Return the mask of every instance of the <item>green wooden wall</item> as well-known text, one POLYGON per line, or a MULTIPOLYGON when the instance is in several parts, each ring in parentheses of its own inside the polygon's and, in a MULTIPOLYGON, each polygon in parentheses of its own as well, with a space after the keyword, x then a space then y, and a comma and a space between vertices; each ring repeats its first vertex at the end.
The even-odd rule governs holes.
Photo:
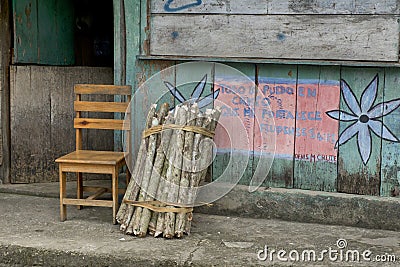
MULTIPOLYGON (((264 186, 306 189, 311 190, 387 196, 395 195, 399 186, 399 165, 400 159, 399 146, 400 128, 398 124, 400 113, 400 69, 397 62, 381 63, 377 57, 375 62, 357 62, 350 57, 339 62, 324 61, 307 58, 287 60, 255 59, 234 59, 226 57, 214 57, 170 56, 166 50, 163 56, 154 54, 150 51, 159 51, 160 47, 152 47, 152 22, 151 9, 160 24, 160 17, 174 16, 167 13, 174 9, 156 9, 159 5, 152 1, 134 1, 114 0, 115 21, 124 32, 116 32, 116 59, 115 82, 131 84, 138 88, 159 71, 167 69, 140 97, 136 99, 133 106, 135 117, 133 139, 137 143, 140 137, 140 130, 143 126, 144 116, 150 104, 155 101, 168 101, 173 105, 173 99, 171 95, 158 99, 165 91, 164 80, 177 85, 187 76, 200 78, 207 74, 210 85, 208 91, 220 90, 219 99, 223 99, 228 92, 243 96, 240 91, 236 91, 232 78, 216 71, 214 62, 226 63, 247 75, 258 89, 252 91, 254 102, 248 104, 230 102, 225 104, 238 111, 237 116, 245 120, 251 146, 240 183, 248 184, 256 171, 261 158, 271 156, 261 154, 260 148, 264 142, 274 139, 276 144, 275 157, 271 168, 265 165, 265 171, 256 174, 263 176, 264 186), (189 70, 179 65, 182 61, 199 60, 203 61, 198 69, 189 70), (258 96, 268 103, 268 107, 257 103, 258 96), (252 108, 252 112, 248 113, 248 107, 252 108), (225 87, 221 87, 221 80, 225 87)), ((232 175, 238 175, 237 164, 243 161, 243 154, 239 144, 233 144, 233 153, 227 153, 225 149, 218 149, 212 172, 215 180, 225 169, 232 175)), ((325 14, 338 14, 351 23, 351 14, 369 14, 392 15, 394 11, 381 6, 382 10, 375 10, 370 7, 349 12, 345 10, 330 10, 325 14)), ((180 36, 179 32, 167 36, 170 43, 164 47, 173 47, 174 38, 180 36)), ((292 9, 287 15, 308 11, 292 9)), ((186 10, 190 13, 196 13, 194 5, 186 10)), ((202 38, 205 46, 211 40, 202 38)), ((185 12, 177 8, 180 17, 185 12)), ((188 95, 191 87, 182 91, 188 95)), ((156 38, 164 34, 158 30, 156 38)), ((201 12, 207 12, 200 4, 201 12)), ((306 41, 302 40, 302 45, 307 45, 306 41)), ((258 10, 253 8, 251 15, 258 10)), ((368 0, 365 5, 371 4, 368 0)))
POLYGON ((75 60, 74 49, 74 14, 73 1, 67 0, 13 0, 14 40, 14 45, 13 64, 25 64, 64 65, 73 65, 75 60))

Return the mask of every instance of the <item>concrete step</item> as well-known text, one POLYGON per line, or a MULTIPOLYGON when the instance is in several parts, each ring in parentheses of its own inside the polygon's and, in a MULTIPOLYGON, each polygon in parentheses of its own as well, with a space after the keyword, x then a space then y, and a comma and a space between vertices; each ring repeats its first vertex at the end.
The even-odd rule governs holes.
MULTIPOLYGON (((379 197, 315 191, 292 189, 270 188, 261 188, 254 192, 250 193, 247 186, 238 185, 227 194, 209 206, 196 207, 195 212, 207 214, 253 218, 276 219, 291 221, 360 227, 400 231, 400 198, 388 197, 379 197)), ((35 184, 26 184, 0 185, 0 192, 59 198, 59 183, 37 183, 35 184)), ((67 189, 67 195, 73 197, 76 193, 76 182, 68 182, 67 189)), ((86 181, 90 185, 110 186, 110 180, 86 181)), ((122 189, 124 179, 120 179, 122 189)))

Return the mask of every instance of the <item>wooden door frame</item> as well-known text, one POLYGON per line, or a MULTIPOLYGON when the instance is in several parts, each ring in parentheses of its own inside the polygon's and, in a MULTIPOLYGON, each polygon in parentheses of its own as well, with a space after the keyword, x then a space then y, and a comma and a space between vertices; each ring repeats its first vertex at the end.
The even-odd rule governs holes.
POLYGON ((0 0, 0 39, 2 40, 0 43, 0 89, 1 106, 0 115, 0 143, 2 156, 0 162, 0 183, 10 183, 10 73, 9 68, 11 63, 12 33, 12 8, 11 0, 0 0))

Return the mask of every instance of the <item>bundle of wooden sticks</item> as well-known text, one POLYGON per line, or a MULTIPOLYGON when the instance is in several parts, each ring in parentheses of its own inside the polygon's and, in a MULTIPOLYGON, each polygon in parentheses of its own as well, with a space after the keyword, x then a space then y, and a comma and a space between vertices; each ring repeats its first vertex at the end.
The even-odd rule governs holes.
POLYGON ((157 106, 153 105, 148 114, 146 123, 131 180, 127 188, 124 198, 117 215, 117 221, 121 224, 120 229, 127 234, 143 237, 148 233, 156 237, 162 236, 166 238, 180 237, 190 233, 193 206, 195 201, 197 189, 200 183, 206 176, 208 167, 212 160, 213 149, 212 140, 219 117, 221 113, 220 109, 208 109, 204 112, 200 111, 196 103, 184 103, 175 107, 171 112, 169 106, 166 102, 156 112, 157 106))

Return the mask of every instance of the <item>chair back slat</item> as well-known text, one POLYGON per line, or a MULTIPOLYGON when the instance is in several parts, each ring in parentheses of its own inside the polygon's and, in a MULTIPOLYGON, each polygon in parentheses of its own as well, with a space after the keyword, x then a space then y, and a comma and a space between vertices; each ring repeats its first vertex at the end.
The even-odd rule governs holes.
POLYGON ((130 126, 128 122, 124 122, 124 120, 108 119, 83 118, 75 118, 74 121, 74 127, 77 129, 94 129, 115 130, 129 130, 130 126))
POLYGON ((131 86, 110 85, 79 84, 74 85, 74 90, 75 94, 92 94, 111 95, 131 95, 131 86))
POLYGON ((98 112, 115 112, 124 113, 127 111, 129 103, 127 102, 101 102, 81 101, 75 101, 74 104, 74 110, 77 111, 98 112))

